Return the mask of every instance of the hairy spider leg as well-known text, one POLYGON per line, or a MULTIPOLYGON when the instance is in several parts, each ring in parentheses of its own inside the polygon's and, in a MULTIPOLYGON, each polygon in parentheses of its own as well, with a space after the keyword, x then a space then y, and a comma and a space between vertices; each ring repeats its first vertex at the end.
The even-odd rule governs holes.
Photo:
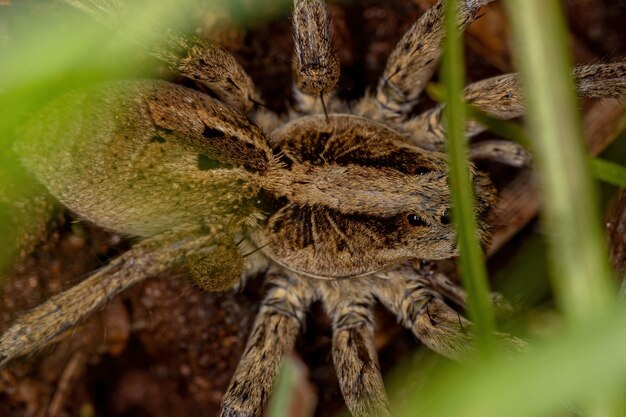
MULTIPOLYGON (((462 310, 466 310, 467 306, 467 294, 463 288, 458 284, 452 281, 444 274, 430 268, 429 262, 418 262, 413 264, 413 271, 409 274, 407 280, 412 276, 417 275, 428 282, 428 287, 437 293, 443 296, 446 301, 451 303, 462 310)), ((500 293, 492 292, 490 298, 492 303, 498 312, 508 312, 512 311, 514 307, 507 301, 503 297, 500 293)))
POLYGON ((382 377, 379 366, 377 353, 374 343, 374 324, 372 312, 375 301, 370 290, 353 291, 353 288, 359 288, 357 282, 353 285, 345 280, 339 283, 327 282, 321 282, 320 290, 326 311, 332 321, 333 334, 332 343, 332 356, 342 393, 348 408, 354 417, 390 417, 389 407, 382 377))
MULTIPOLYGON (((393 313, 404 326, 412 331, 416 337, 430 349, 444 356, 457 361, 463 361, 475 354, 474 324, 468 320, 448 305, 439 291, 442 275, 436 278, 423 276, 412 268, 400 267, 380 275, 381 281, 376 284, 374 288, 376 296, 383 305, 393 313)), ((502 333, 494 333, 504 351, 513 354, 519 353, 527 348, 527 343, 513 336, 502 333)), ((462 291, 458 294, 464 299, 465 295, 462 291)), ((449 280, 445 279, 445 285, 450 286, 449 280)))
POLYGON ((304 326, 305 313, 315 296, 315 292, 305 280, 298 279, 285 270, 274 268, 268 275, 269 290, 263 301, 250 333, 245 350, 224 396, 221 417, 256 416, 268 399, 273 387, 283 356, 293 350, 296 337, 304 326))
POLYGON ((215 236, 190 236, 185 229, 185 233, 153 237, 142 242, 120 256, 79 284, 51 298, 19 318, 0 338, 0 368, 16 357, 36 352, 51 342, 54 337, 71 328, 102 306, 118 294, 148 278, 154 276, 171 268, 193 255, 207 255, 215 236))
POLYGON ((340 72, 340 66, 338 57, 333 48, 330 27, 330 21, 325 0, 293 0, 293 30, 294 38, 293 75, 294 82, 293 91, 298 111, 304 113, 318 113, 322 110, 326 113, 323 96, 333 90, 338 80, 340 72))
POLYGON ((239 63, 224 47, 211 41, 195 37, 186 36, 170 33, 165 43, 156 45, 149 52, 154 56, 161 59, 169 65, 170 69, 210 89, 221 101, 242 112, 251 110, 256 103, 260 103, 260 98, 252 80, 239 63))
POLYGON ((451 359, 460 361, 470 356, 474 351, 474 338, 472 332, 472 323, 460 315, 453 309, 447 305, 441 296, 432 288, 428 280, 423 278, 408 268, 389 271, 381 281, 375 287, 377 297, 384 306, 395 314, 403 325, 411 330, 418 339, 432 350, 451 359))
MULTIPOLYGON (((233 56, 223 47, 212 41, 162 28, 152 26, 146 30, 150 30, 150 34, 138 37, 143 40, 148 39, 147 45, 140 45, 143 50, 168 65, 171 70, 208 88, 223 102, 240 111, 248 111, 260 100, 252 80, 233 56), (164 35, 156 37, 150 35, 154 33, 163 33, 164 35)), ((132 6, 128 4, 124 4, 118 0, 63 0, 68 4, 85 12, 97 20, 115 29, 119 32, 125 32, 119 28, 130 23, 122 20, 122 16, 133 16, 133 20, 142 10, 129 10, 132 6)))
POLYGON ((505 140, 485 140, 471 145, 469 152, 469 159, 472 161, 487 160, 497 162, 514 167, 521 168, 530 165, 532 158, 531 154, 523 147, 517 143, 505 140))
MULTIPOLYGON (((444 18, 445 0, 439 0, 436 4, 424 13, 405 34, 396 46, 387 61, 384 72, 379 80, 375 97, 365 97, 358 106, 359 111, 362 115, 367 116, 380 120, 398 121, 404 119, 417 102, 419 96, 434 73, 438 65, 442 52, 441 48, 445 34, 444 25, 444 18)), ((460 28, 465 29, 477 16, 478 10, 483 6, 495 0, 461 0, 459 4, 458 16, 460 28)))
MULTIPOLYGON (((472 83, 466 87, 464 93, 466 101, 477 109, 497 118, 509 119, 521 116, 525 113, 524 99, 518 73, 512 73, 498 76, 472 83)), ((582 97, 595 98, 618 98, 626 96, 626 62, 588 65, 574 67, 573 75, 578 95, 582 97)), ((444 150, 446 142, 446 132, 442 121, 442 117, 444 105, 439 105, 405 122, 402 127, 409 135, 410 142, 423 148, 438 150, 444 150)), ((468 121, 466 128, 466 137, 471 138, 487 129, 476 121, 468 121)), ((501 149, 495 149, 492 155, 495 159, 502 158, 501 149)), ((510 151, 519 152, 513 146, 510 151)))

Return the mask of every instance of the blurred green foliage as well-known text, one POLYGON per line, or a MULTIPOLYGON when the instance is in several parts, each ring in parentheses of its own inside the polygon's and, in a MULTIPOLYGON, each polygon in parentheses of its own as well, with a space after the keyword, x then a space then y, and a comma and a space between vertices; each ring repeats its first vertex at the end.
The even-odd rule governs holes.
POLYGON ((166 35, 165 28, 192 34, 200 24, 199 17, 217 13, 221 19, 231 25, 250 26, 269 17, 288 13, 287 1, 263 0, 255 3, 254 8, 244 0, 214 0, 209 2, 196 0, 158 1, 133 0, 129 1, 107 0, 93 2, 89 0, 42 1, 24 0, 0 7, 0 234, 3 238, 3 245, 0 249, 0 273, 10 266, 18 254, 28 252, 43 234, 54 208, 54 202, 36 182, 24 172, 13 150, 14 141, 19 140, 19 128, 26 123, 38 123, 30 117, 50 99, 68 91, 106 80, 138 77, 159 78, 156 69, 160 67, 147 53, 143 45, 161 42, 166 35), (83 5, 87 12, 71 7, 70 3, 83 5))

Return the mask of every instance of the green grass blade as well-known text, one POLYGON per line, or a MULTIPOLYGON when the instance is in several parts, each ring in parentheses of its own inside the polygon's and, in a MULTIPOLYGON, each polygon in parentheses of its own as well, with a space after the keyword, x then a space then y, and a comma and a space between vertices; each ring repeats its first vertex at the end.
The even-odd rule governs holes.
POLYGON ((448 1, 446 8, 446 34, 441 77, 446 86, 445 91, 448 149, 450 172, 449 176, 453 198, 453 216, 456 226, 460 251, 460 267, 463 284, 468 294, 468 309, 469 315, 476 325, 477 345, 488 351, 494 330, 494 321, 493 310, 490 302, 484 256, 476 237, 477 226, 474 211, 473 189, 466 157, 467 153, 467 146, 464 133, 465 127, 466 111, 463 96, 464 79, 463 72, 464 64, 460 34, 457 25, 457 1, 448 1))
POLYGON ((553 278, 557 297, 566 314, 573 320, 594 320, 606 313, 614 298, 609 285, 609 272, 602 240, 595 191, 589 175, 589 169, 584 149, 581 125, 576 109, 576 102, 571 74, 570 60, 567 49, 565 26, 558 2, 554 0, 507 0, 513 30, 517 59, 528 102, 528 120, 538 169, 542 174, 542 185, 545 203, 544 216, 551 245, 553 266, 553 278))
POLYGON ((295 387, 295 378, 296 372, 295 365, 289 359, 283 360, 275 386, 269 402, 268 411, 268 416, 273 417, 290 417, 289 408, 291 404, 295 387))
MULTIPOLYGON (((612 291, 606 253, 604 249, 596 197, 585 152, 581 123, 577 110, 564 20, 558 0, 507 0, 512 25, 516 56, 527 99, 528 119, 537 167, 541 174, 544 203, 543 215, 550 245, 552 274, 556 297, 570 324, 595 323, 608 319, 617 298, 612 291)), ((606 389, 590 385, 586 397, 580 404, 593 416, 616 416, 620 415, 606 389)), ((552 392, 569 383, 561 379, 558 384, 551 385, 552 392)), ((597 366, 603 360, 595 360, 593 366, 597 366)))
POLYGON ((626 167, 612 162, 597 158, 592 158, 590 161, 590 166, 593 176, 597 179, 619 187, 626 188, 626 167))

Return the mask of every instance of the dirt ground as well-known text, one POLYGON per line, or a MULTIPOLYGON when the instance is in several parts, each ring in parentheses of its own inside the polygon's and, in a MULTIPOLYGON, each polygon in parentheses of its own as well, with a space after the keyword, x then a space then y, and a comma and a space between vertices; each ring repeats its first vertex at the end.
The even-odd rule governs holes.
MULTIPOLYGON (((118 297, 80 326, 60 336, 58 342, 36 356, 17 360, 0 373, 0 417, 108 417, 142 417, 217 416, 221 398, 241 354, 262 293, 261 284, 255 281, 244 291, 209 295, 195 288, 181 269, 153 278, 118 297)), ((29 256, 14 267, 6 278, 0 298, 0 329, 6 329, 20 313, 37 305, 59 291, 69 288, 129 247, 130 243, 121 237, 80 221, 67 212, 58 217, 46 240, 29 256)), ((368 87, 374 86, 394 45, 408 27, 433 2, 429 0, 357 0, 331 4, 336 45, 342 64, 340 95, 348 99, 359 98, 368 87)), ((280 17, 228 33, 226 44, 254 79, 269 107, 280 112, 286 111, 290 99, 292 38, 289 18, 280 17)), ((626 52, 626 0, 571 0, 566 2, 570 22, 572 51, 577 62, 594 62, 623 57, 626 52)), ((309 384, 303 384, 304 395, 317 402, 316 416, 334 415, 343 408, 343 403, 331 363, 329 323, 319 307, 313 307, 305 334, 300 337, 296 348, 307 368, 309 384)), ((501 5, 495 4, 485 9, 483 17, 471 28, 467 37, 467 77, 472 81, 513 70, 507 39, 508 27, 501 5)), ((399 329, 390 315, 380 312, 378 326, 380 333, 377 340, 383 370, 388 370, 418 347, 409 332, 399 329)), ((298 410, 293 415, 306 415, 308 410, 298 410)))

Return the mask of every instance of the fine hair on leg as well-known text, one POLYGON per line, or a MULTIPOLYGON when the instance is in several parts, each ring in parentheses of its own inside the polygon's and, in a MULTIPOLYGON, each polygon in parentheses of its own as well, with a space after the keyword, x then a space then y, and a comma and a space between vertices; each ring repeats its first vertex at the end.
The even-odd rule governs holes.
POLYGON ((354 417, 390 417, 388 402, 378 361, 376 349, 374 345, 374 326, 372 314, 374 300, 370 292, 362 289, 363 285, 368 286, 369 282, 359 283, 347 280, 337 283, 324 283, 320 289, 325 308, 332 321, 333 332, 332 351, 333 360, 343 396, 348 408, 354 417))
POLYGON ((57 295, 20 317, 0 338, 0 367, 17 357, 35 352, 46 346, 54 337, 77 324, 116 295, 149 277, 165 271, 179 263, 192 254, 201 253, 208 248, 213 237, 198 237, 176 240, 164 239, 160 236, 142 242, 120 256, 79 284, 57 295))
POLYGON ((519 144, 514 142, 503 140, 488 140, 475 143, 470 146, 469 153, 469 160, 474 161, 487 160, 497 162, 514 167, 521 168, 529 165, 532 160, 531 154, 519 144))
MULTIPOLYGON (((247 111, 260 101, 252 80, 233 56, 223 47, 209 40, 177 32, 159 25, 149 25, 150 33, 141 33, 140 39, 147 40, 146 44, 139 45, 142 50, 163 62, 173 71, 196 82, 212 91, 223 102, 240 111, 247 111), (163 34, 158 36, 153 33, 163 34)), ((68 4, 88 14, 93 18, 119 32, 124 33, 126 25, 132 25, 133 20, 124 20, 124 16, 131 16, 135 19, 137 15, 141 15, 141 10, 135 10, 131 4, 117 0, 63 0, 68 4)))
POLYGON ((272 390, 283 356, 293 349, 296 338, 304 324, 305 313, 315 294, 306 281, 296 276, 291 276, 279 268, 275 268, 268 276, 269 290, 262 303, 258 314, 252 327, 245 350, 223 399, 221 417, 256 416, 265 404, 272 390))
POLYGON ((472 323, 466 319, 446 304, 440 295, 431 288, 428 280, 418 276, 406 267, 401 270, 393 270, 385 274, 385 279, 378 282, 376 290, 377 296, 383 305, 395 314, 405 327, 409 328, 419 340, 432 350, 454 360, 463 360, 472 354, 474 350, 474 338, 472 334, 472 323))
POLYGON ((305 113, 316 112, 320 104, 325 113, 324 94, 330 93, 334 88, 338 80, 340 72, 339 59, 333 48, 331 36, 330 19, 325 1, 321 0, 293 0, 293 16, 294 52, 293 61, 294 97, 297 104, 298 111, 305 113))
MULTIPOLYGON (((442 52, 441 48, 445 34, 444 19, 445 0, 440 0, 422 15, 404 35, 388 58, 384 72, 379 81, 375 97, 377 114, 367 115, 379 119, 398 120, 402 119, 409 113, 416 103, 419 96, 434 73, 438 65, 442 52)), ((495 0, 463 0, 459 2, 458 16, 460 29, 464 29, 476 19, 479 8, 495 0)))
MULTIPOLYGON (((494 117, 502 119, 510 119, 524 115, 526 108, 518 73, 513 73, 493 77, 470 84, 465 88, 464 93, 465 100, 476 109, 494 117)), ((618 98, 626 96, 626 63, 622 62, 615 63, 587 65, 574 67, 573 76, 578 96, 599 99, 606 98, 618 98)), ((416 145, 424 148, 436 150, 444 150, 446 141, 446 132, 442 120, 444 105, 439 105, 405 122, 402 127, 409 135, 409 140, 416 145)), ((467 124, 465 133, 468 138, 475 136, 487 129, 476 121, 469 120, 467 124)))

